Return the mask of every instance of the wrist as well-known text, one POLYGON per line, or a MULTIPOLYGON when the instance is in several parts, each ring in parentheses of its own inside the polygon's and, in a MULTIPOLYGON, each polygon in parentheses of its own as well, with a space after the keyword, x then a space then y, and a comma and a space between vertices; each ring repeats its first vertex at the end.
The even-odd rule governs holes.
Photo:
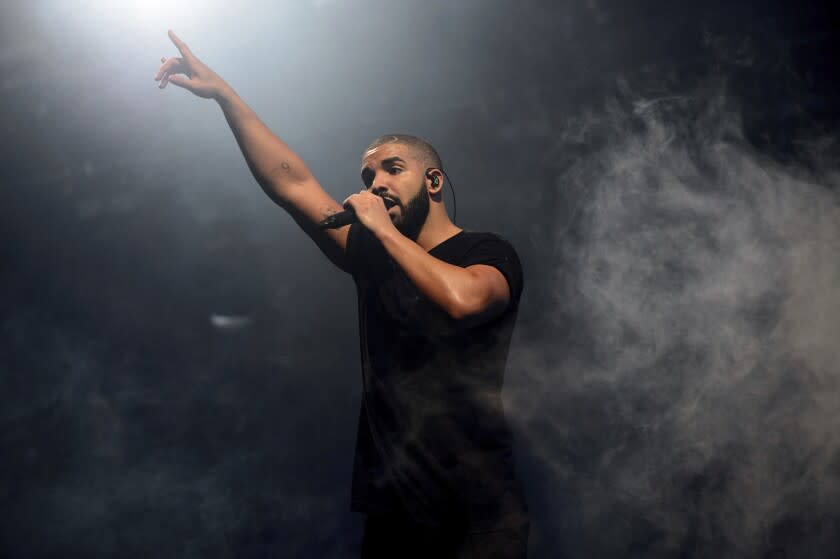
POLYGON ((220 105, 224 107, 224 105, 229 104, 236 96, 235 92, 227 83, 220 79, 221 83, 219 86, 214 92, 212 96, 215 101, 220 105))
POLYGON ((390 220, 388 224, 373 231, 374 235, 387 250, 391 246, 395 246, 403 236, 390 220))

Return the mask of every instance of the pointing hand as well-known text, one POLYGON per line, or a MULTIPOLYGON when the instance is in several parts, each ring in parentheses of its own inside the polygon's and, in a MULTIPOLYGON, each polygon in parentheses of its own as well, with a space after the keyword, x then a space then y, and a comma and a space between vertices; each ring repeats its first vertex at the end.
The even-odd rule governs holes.
POLYGON ((160 82, 159 86, 162 90, 169 82, 188 90, 200 97, 205 98, 216 97, 225 85, 224 81, 214 72, 197 58, 185 43, 176 36, 174 32, 170 30, 168 35, 180 53, 182 57, 161 58, 162 64, 154 79, 160 82))

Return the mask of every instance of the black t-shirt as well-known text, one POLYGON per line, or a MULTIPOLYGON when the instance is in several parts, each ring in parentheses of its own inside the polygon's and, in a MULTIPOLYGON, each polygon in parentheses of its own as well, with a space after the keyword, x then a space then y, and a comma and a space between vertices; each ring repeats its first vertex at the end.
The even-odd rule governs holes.
POLYGON ((463 328, 421 294, 368 230, 356 223, 350 229, 347 247, 348 262, 357 287, 363 384, 363 395, 355 454, 352 493, 353 510, 374 514, 406 513, 418 522, 434 525, 462 525, 472 530, 485 530, 523 522, 527 512, 513 470, 512 443, 500 396, 505 366, 523 284, 521 264, 511 244, 495 234, 461 231, 430 250, 429 255, 462 267, 483 263, 498 268, 508 281, 511 297, 507 308, 498 318, 471 328, 463 328))

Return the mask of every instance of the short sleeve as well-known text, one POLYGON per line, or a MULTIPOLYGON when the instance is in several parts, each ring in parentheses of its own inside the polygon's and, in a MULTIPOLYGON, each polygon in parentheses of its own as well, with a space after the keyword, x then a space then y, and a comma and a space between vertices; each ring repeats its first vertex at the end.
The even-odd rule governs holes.
POLYGON ((514 248, 508 241, 496 235, 487 235, 470 248, 464 255, 459 266, 466 267, 478 264, 489 265, 498 269, 505 277, 509 285, 511 296, 511 307, 518 305, 523 288, 523 273, 520 261, 514 248))

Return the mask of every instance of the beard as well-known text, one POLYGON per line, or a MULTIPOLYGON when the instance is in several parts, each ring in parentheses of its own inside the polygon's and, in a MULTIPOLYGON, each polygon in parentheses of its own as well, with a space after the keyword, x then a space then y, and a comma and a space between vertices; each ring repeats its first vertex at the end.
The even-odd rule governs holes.
POLYGON ((394 220, 394 224, 399 232, 412 240, 416 240, 429 214, 430 206, 426 184, 423 182, 420 190, 405 206, 400 203, 401 211, 401 216, 394 220))

